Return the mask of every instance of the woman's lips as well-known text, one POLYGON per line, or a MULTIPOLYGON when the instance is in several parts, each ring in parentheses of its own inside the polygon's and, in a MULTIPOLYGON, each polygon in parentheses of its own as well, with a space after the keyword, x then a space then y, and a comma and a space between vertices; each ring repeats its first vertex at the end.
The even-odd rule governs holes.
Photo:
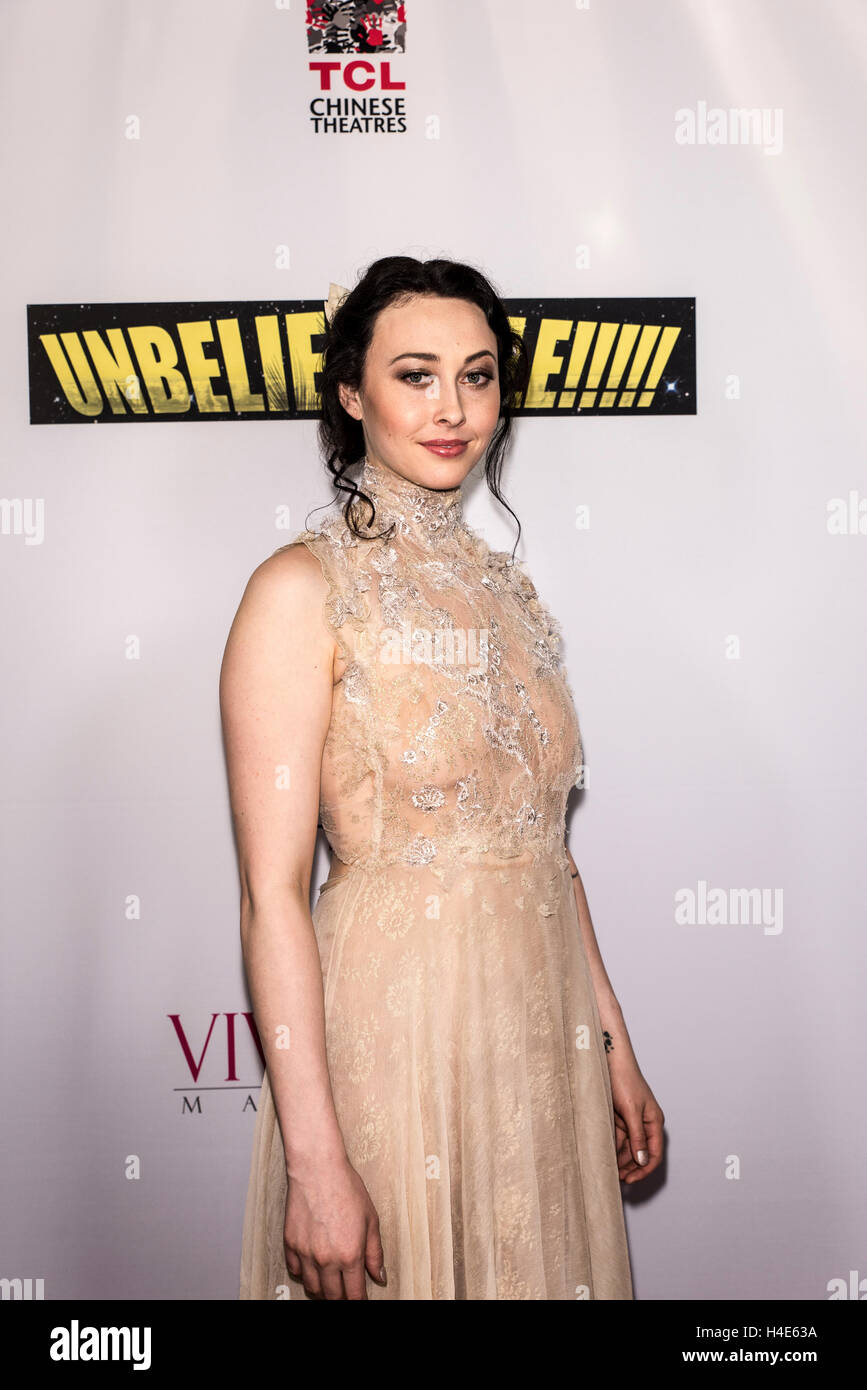
POLYGON ((456 457, 463 453, 467 447, 468 441, 432 441, 428 442, 423 442, 424 447, 442 457, 456 457))

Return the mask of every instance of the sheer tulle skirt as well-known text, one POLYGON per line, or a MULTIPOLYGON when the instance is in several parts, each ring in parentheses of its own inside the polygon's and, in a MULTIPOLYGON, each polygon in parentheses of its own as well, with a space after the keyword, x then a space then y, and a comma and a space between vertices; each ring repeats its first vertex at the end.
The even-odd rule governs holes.
MULTIPOLYGON (((349 1158, 365 1183, 379 1215, 388 1279, 386 1289, 367 1278, 368 1299, 632 1299, 631 1277, 615 1153, 611 1091, 601 1027, 564 856, 446 866, 354 868, 323 885, 313 915, 324 973, 327 1049, 337 1114, 349 1158)), ((306 1300, 302 1285, 288 1276, 283 1250, 286 1180, 282 1141, 266 1072, 256 1119, 243 1236, 240 1298, 306 1300)))

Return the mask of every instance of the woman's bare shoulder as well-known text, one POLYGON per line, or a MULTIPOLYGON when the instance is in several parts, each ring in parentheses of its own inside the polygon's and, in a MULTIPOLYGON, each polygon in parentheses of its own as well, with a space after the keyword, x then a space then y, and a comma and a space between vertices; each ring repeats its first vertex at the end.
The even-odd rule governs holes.
POLYGON ((298 538, 274 552, 259 564, 249 578, 235 622, 255 639, 272 643, 294 660, 309 660, 315 665, 328 661, 334 685, 341 679, 346 662, 331 625, 324 616, 331 590, 329 578, 320 561, 320 550, 315 541, 312 549, 298 538), (286 637, 292 639, 287 647, 286 637))
POLYGON ((282 601, 291 603, 323 596, 328 587, 319 561, 315 553, 299 538, 279 548, 259 564, 250 576, 247 587, 276 603, 282 601))
POLYGON ((280 548, 265 559, 255 568, 247 581, 232 627, 231 637, 249 636, 254 640, 279 639, 290 632, 296 641, 306 635, 312 643, 319 644, 322 640, 322 625, 319 613, 328 591, 327 581, 315 557, 301 541, 280 548))

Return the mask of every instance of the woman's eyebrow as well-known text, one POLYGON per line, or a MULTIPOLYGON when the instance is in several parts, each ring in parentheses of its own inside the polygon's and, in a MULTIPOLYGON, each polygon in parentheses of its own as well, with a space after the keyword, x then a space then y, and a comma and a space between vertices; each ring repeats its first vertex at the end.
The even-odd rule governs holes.
MULTIPOLYGON (((420 359, 435 362, 440 360, 438 355, 432 353, 416 352, 408 352, 399 355, 390 361, 388 365, 392 365, 396 362, 404 358, 409 358, 420 359)), ((495 360, 494 355, 489 349, 484 349, 471 354, 465 358, 464 363, 465 364, 484 356, 488 356, 495 360)))

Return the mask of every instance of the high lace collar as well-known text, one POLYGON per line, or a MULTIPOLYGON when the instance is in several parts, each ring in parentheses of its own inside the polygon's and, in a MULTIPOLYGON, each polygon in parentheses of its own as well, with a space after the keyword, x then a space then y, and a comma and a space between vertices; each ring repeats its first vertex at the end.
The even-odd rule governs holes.
MULTIPOLYGON (((440 490, 428 488, 407 479, 380 463, 365 456, 357 485, 375 504, 376 516, 372 524, 372 534, 377 534, 394 522, 396 535, 410 536, 427 544, 435 543, 455 533, 462 523, 462 487, 440 490)), ((367 522, 370 510, 365 503, 356 498, 362 529, 367 522)))

